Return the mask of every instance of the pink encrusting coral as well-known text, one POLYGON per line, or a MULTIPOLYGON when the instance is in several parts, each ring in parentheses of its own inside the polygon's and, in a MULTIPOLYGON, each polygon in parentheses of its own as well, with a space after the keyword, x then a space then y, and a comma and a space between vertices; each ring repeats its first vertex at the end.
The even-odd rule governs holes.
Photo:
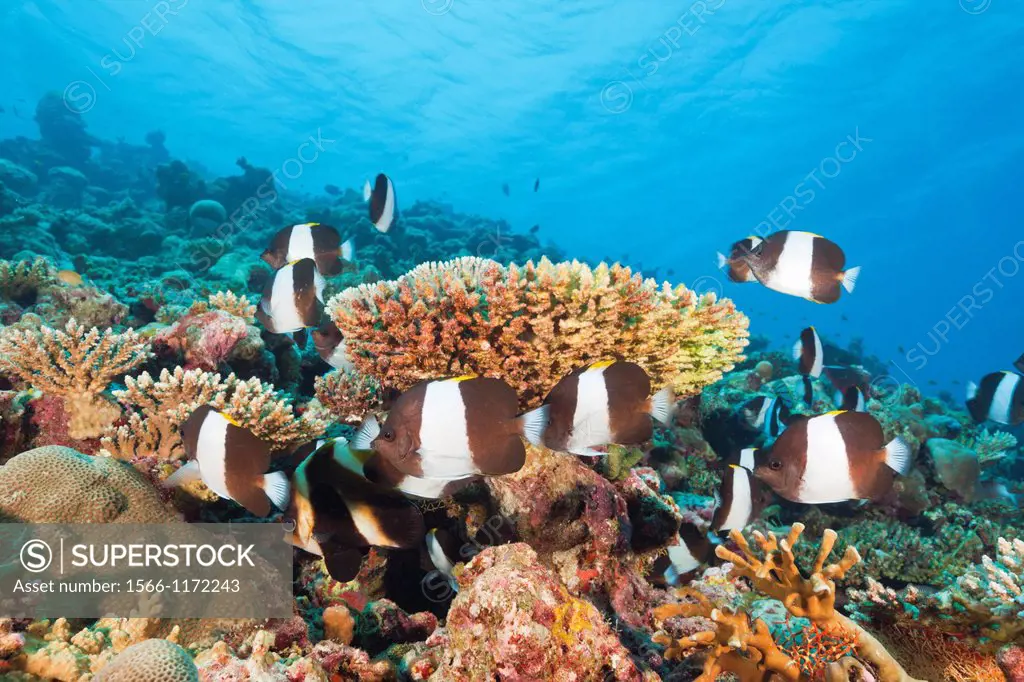
POLYGON ((183 357, 186 369, 196 368, 214 371, 230 360, 254 361, 262 354, 264 347, 258 328, 246 323, 244 319, 222 310, 213 310, 206 312, 187 315, 172 326, 159 331, 153 339, 155 349, 160 352, 165 348, 183 357))

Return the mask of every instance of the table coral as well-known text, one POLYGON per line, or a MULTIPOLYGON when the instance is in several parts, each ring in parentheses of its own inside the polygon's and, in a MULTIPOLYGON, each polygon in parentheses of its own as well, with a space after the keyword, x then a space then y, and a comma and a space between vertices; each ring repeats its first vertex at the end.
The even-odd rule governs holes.
POLYGON ((700 296, 682 286, 658 285, 623 266, 602 264, 593 269, 578 262, 554 264, 546 259, 506 267, 488 259, 465 257, 442 263, 426 263, 395 280, 350 288, 331 298, 326 309, 346 340, 349 356, 359 374, 371 376, 387 387, 402 390, 423 379, 464 374, 502 377, 518 391, 523 407, 536 406, 559 379, 581 365, 615 355, 638 363, 647 370, 656 386, 670 385, 679 396, 689 396, 719 378, 739 360, 746 344, 748 319, 728 300, 717 301, 713 295, 700 296))
POLYGON ((69 434, 74 438, 93 438, 99 436, 104 426, 113 422, 119 413, 110 409, 110 403, 101 396, 112 380, 144 362, 150 355, 148 344, 132 330, 118 334, 109 329, 101 333, 97 328, 87 329, 72 318, 61 331, 44 326, 38 331, 9 329, 0 334, 0 370, 14 374, 44 393, 64 397, 70 420, 69 434))
POLYGON ((110 459, 89 457, 69 448, 54 446, 46 446, 19 454, 0 467, 0 517, 27 523, 164 523, 178 519, 162 502, 154 488, 131 467, 110 459))
POLYGON ((640 682, 643 678, 624 647, 593 605, 570 595, 554 574, 538 563, 536 553, 526 544, 518 543, 488 548, 472 560, 459 575, 460 590, 449 611, 446 631, 437 633, 427 644, 445 644, 440 665, 430 678, 431 682, 466 682, 488 679, 515 682, 550 680, 554 682, 626 680, 640 682))

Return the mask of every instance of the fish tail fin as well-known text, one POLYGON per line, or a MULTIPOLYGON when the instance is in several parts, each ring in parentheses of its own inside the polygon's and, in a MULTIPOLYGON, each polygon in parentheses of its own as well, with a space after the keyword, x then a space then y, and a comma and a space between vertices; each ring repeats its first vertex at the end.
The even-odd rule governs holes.
POLYGON ((728 261, 727 257, 723 253, 719 252, 717 254, 717 266, 719 269, 723 268, 727 265, 728 261))
POLYGON ((967 383, 966 392, 966 396, 968 400, 974 399, 977 395, 979 388, 975 382, 971 381, 967 383))
POLYGON ((858 267, 851 268, 842 273, 842 277, 841 282, 844 289, 849 293, 853 293, 861 270, 861 266, 856 266, 858 267))
POLYGON ((375 416, 370 415, 362 423, 350 442, 350 447, 356 450, 368 450, 372 449, 372 442, 380 435, 380 425, 375 416))
POLYGON ((675 401, 675 396, 670 387, 665 387, 654 394, 650 400, 650 414, 656 421, 662 424, 668 424, 670 420, 675 401))
POLYGON ((185 464, 170 476, 162 482, 166 487, 179 487, 193 481, 201 480, 201 476, 197 460, 191 460, 185 464))
POLYGON ((543 405, 522 415, 518 419, 523 437, 530 443, 534 445, 542 445, 543 434, 548 424, 550 405, 543 405))
POLYGON ((892 469, 901 475, 905 475, 909 471, 912 461, 911 450, 909 445, 900 437, 896 437, 885 446, 885 463, 892 469))
POLYGON ((802 342, 799 340, 795 342, 795 343, 792 349, 792 356, 794 360, 800 360, 802 353, 802 342))
POLYGON ((340 248, 340 254, 343 259, 350 262, 354 261, 354 243, 352 239, 349 239, 342 244, 340 248))
POLYGON ((263 475, 262 488, 270 500, 278 509, 287 510, 290 497, 290 486, 288 476, 283 472, 274 472, 263 475))

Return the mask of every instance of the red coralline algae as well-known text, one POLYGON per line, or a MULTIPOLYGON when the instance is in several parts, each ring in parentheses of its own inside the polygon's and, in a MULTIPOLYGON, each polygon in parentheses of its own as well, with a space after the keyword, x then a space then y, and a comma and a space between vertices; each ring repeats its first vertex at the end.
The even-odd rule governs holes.
POLYGON ((187 315, 171 327, 160 331, 154 338, 154 347, 158 350, 166 348, 184 357, 186 369, 198 368, 213 371, 229 360, 238 359, 252 359, 262 352, 263 346, 258 329, 246 323, 243 319, 221 310, 214 310, 204 313, 187 315))

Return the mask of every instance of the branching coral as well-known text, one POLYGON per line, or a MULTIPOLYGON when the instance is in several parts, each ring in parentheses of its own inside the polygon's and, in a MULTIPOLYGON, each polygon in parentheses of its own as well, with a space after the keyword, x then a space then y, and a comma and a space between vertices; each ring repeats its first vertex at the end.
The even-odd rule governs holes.
POLYGON ((189 312, 199 314, 214 310, 220 310, 242 319, 248 324, 255 324, 256 306, 244 295, 239 296, 230 291, 225 292, 221 291, 209 296, 207 301, 194 303, 189 312))
POLYGON ((959 610, 966 610, 979 622, 988 622, 983 631, 985 635, 999 641, 1010 641, 1024 633, 1024 558, 1024 541, 999 538, 998 543, 998 552, 996 560, 984 555, 981 565, 969 570, 957 580, 956 587, 948 593, 950 601, 959 610))
MULTIPOLYGON (((855 638, 857 655, 875 667, 882 682, 914 682, 871 634, 835 610, 836 591, 835 580, 840 579, 861 559, 857 550, 849 546, 839 562, 825 566, 836 540, 835 531, 825 530, 809 579, 804 577, 797 565, 793 550, 805 527, 798 523, 792 526, 786 538, 779 539, 773 534, 754 533, 754 537, 765 558, 760 559, 740 531, 733 530, 729 537, 740 549, 739 554, 722 545, 715 550, 718 557, 733 564, 730 575, 747 579, 758 592, 781 602, 792 616, 808 619, 812 625, 827 631, 847 633, 855 638)), ((677 615, 706 615, 718 625, 715 631, 700 633, 681 640, 674 639, 662 631, 656 635, 656 641, 669 646, 665 656, 679 657, 695 647, 713 645, 706 658, 701 682, 713 682, 720 672, 733 672, 744 682, 766 682, 772 673, 795 682, 810 679, 800 668, 798 662, 781 650, 765 623, 759 619, 752 626, 747 613, 727 613, 720 609, 714 609, 706 599, 697 598, 697 604, 672 604, 656 608, 655 619, 660 622, 677 615)), ((841 666, 829 666, 829 675, 839 674, 841 666)))
POLYGON ((197 369, 189 370, 178 367, 172 372, 164 369, 156 381, 145 371, 138 378, 126 377, 126 388, 114 394, 130 413, 128 423, 110 430, 101 441, 104 454, 126 460, 141 457, 155 457, 159 459, 181 459, 185 453, 179 430, 180 426, 197 407, 208 404, 222 410, 237 422, 282 450, 317 436, 326 428, 326 423, 311 412, 297 416, 292 405, 275 391, 274 387, 255 378, 244 382, 233 375, 223 378, 218 374, 197 369))
POLYGON ((1005 431, 997 431, 991 432, 986 428, 973 437, 964 435, 956 440, 976 452, 978 460, 982 468, 987 468, 1005 457, 1017 446, 1018 442, 1014 435, 1005 431))
POLYGON ((115 334, 110 328, 101 333, 96 327, 88 330, 72 318, 61 331, 44 326, 39 330, 7 329, 0 337, 0 370, 11 372, 43 392, 63 397, 70 418, 69 433, 73 438, 94 438, 121 413, 101 396, 112 380, 145 361, 150 355, 148 343, 132 330, 115 334))
POLYGON ((383 391, 378 381, 370 376, 343 369, 330 372, 315 379, 315 390, 318 401, 332 414, 342 421, 359 422, 365 415, 367 406, 379 404, 383 397, 383 391))
POLYGON ((614 355, 643 365, 657 386, 670 385, 679 396, 691 395, 733 367, 746 344, 748 320, 727 299, 720 302, 712 295, 700 296, 682 286, 659 286, 622 266, 602 264, 593 269, 577 262, 555 264, 547 260, 505 267, 488 259, 465 257, 442 263, 425 263, 394 281, 365 284, 345 290, 331 299, 327 310, 346 340, 349 356, 359 374, 375 377, 386 387, 402 390, 423 379, 446 375, 473 374, 504 377, 519 393, 524 407, 536 405, 559 379, 581 365, 614 355))
POLYGON ((6 261, 0 260, 0 298, 11 300, 20 300, 26 297, 32 297, 40 289, 55 282, 55 272, 51 265, 44 258, 37 258, 32 261, 6 261))

